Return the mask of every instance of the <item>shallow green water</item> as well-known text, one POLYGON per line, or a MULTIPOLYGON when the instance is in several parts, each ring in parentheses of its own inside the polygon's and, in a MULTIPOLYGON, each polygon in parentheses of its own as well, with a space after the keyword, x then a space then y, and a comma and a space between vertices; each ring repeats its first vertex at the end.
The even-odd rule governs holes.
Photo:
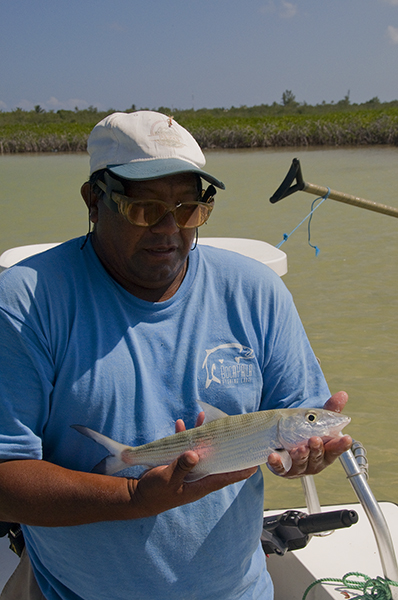
MULTIPOLYGON (((366 446, 370 464, 370 484, 377 498, 398 501, 398 472, 396 460, 398 412, 398 219, 328 200, 313 215, 310 240, 320 248, 319 256, 308 246, 306 223, 300 227, 282 247, 288 256, 289 272, 283 279, 293 295, 310 339, 333 392, 344 389, 350 394, 350 401, 346 411, 353 419, 347 431, 366 446)), ((300 159, 306 181, 382 203, 398 207, 396 184, 398 148, 377 147, 358 149, 304 149, 215 151, 207 153, 207 169, 226 182, 227 190, 219 193, 211 219, 201 230, 201 236, 224 236, 258 238, 277 245, 309 212, 314 196, 299 192, 273 206, 267 201, 281 182, 295 156, 300 159)), ((88 158, 84 155, 50 155, 0 156, 0 209, 0 253, 10 247, 33 243, 61 241, 87 232, 87 215, 78 190, 88 174, 88 158)), ((354 495, 338 462, 316 479, 322 502, 328 504, 354 500, 354 495)), ((272 507, 303 504, 300 483, 281 480, 266 472, 266 505, 272 507)))

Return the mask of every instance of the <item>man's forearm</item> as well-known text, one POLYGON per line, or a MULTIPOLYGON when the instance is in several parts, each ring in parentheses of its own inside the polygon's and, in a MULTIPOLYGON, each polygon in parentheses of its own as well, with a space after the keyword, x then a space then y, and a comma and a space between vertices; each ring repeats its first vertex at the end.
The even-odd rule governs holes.
POLYGON ((71 526, 105 521, 122 520, 150 517, 184 504, 190 503, 226 486, 248 478, 255 473, 256 467, 235 472, 212 475, 191 483, 185 482, 185 477, 199 461, 199 457, 194 451, 188 451, 169 465, 151 468, 139 480, 95 474, 69 470, 42 460, 14 460, 0 463, 0 520, 40 526, 71 526))
POLYGON ((129 491, 129 479, 113 477, 69 470, 42 460, 13 460, 0 463, 0 520, 42 526, 66 526, 135 517, 129 491))

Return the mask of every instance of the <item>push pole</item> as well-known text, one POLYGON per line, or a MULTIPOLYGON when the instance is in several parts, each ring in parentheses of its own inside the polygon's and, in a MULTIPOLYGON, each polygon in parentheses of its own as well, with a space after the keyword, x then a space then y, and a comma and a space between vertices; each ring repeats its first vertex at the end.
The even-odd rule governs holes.
POLYGON ((392 207, 384 204, 378 203, 331 189, 327 187, 305 182, 302 175, 300 163, 298 159, 294 157, 292 164, 288 173, 280 186, 270 199, 270 203, 275 203, 297 191, 304 191, 322 197, 328 194, 328 198, 365 209, 391 216, 398 218, 398 208, 392 207), (296 179, 296 183, 292 182, 296 179))

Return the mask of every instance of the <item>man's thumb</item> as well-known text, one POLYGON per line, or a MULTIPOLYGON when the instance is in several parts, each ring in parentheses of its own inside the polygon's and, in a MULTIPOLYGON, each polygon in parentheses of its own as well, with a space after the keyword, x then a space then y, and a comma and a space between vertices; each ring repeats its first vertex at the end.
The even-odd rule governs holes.
POLYGON ((177 464, 177 469, 185 473, 189 472, 197 465, 199 461, 199 457, 197 453, 193 451, 188 451, 179 457, 177 464))

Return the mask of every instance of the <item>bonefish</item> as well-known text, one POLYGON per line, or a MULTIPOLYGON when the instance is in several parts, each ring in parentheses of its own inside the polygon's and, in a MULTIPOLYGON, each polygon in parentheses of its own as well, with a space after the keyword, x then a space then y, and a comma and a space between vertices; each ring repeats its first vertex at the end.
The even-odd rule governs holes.
POLYGON ((102 434, 80 425, 73 426, 76 430, 105 447, 111 453, 94 468, 93 472, 111 475, 129 466, 141 465, 151 467, 169 464, 189 449, 199 454, 199 462, 186 477, 186 481, 198 480, 210 474, 237 471, 265 463, 272 452, 279 452, 286 472, 290 469, 292 462, 288 451, 313 436, 334 437, 341 435, 341 430, 352 420, 344 415, 322 409, 299 408, 268 410, 229 416, 218 409, 203 402, 198 403, 206 415, 204 425, 177 433, 140 446, 132 447, 117 442, 102 434))

